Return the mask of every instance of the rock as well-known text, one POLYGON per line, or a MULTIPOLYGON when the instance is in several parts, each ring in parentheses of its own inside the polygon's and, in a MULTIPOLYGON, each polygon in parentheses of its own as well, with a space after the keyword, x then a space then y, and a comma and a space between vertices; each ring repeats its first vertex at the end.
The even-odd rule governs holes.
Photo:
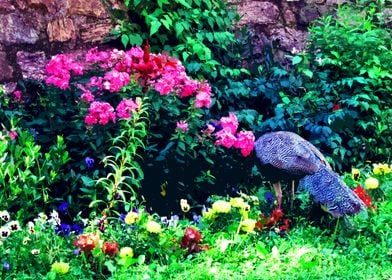
POLYGON ((15 7, 11 4, 9 0, 0 0, 0 11, 4 11, 8 12, 16 10, 15 9, 15 7))
POLYGON ((251 1, 246 3, 246 5, 240 5, 238 11, 241 16, 241 20, 239 21, 239 25, 252 24, 250 25, 259 24, 266 25, 275 24, 279 22, 279 17, 280 13, 278 7, 272 3, 268 2, 251 1))
POLYGON ((4 83, 4 87, 7 94, 8 92, 8 94, 13 92, 15 91, 17 87, 17 83, 15 82, 7 82, 9 83, 4 83))
POLYGON ((300 23, 304 25, 308 25, 313 21, 319 18, 320 16, 320 14, 317 8, 317 7, 312 6, 308 6, 300 10, 300 23))
POLYGON ((108 20, 104 20, 100 22, 98 22, 86 23, 81 26, 80 31, 81 38, 83 42, 102 42, 110 33, 114 26, 114 22, 113 24, 108 18, 108 20))
POLYGON ((9 63, 7 59, 7 53, 2 51, 0 53, 0 70, 1 68, 0 75, 0 81, 2 81, 10 79, 13 77, 13 72, 14 72, 13 68, 9 63))
POLYGON ((54 14, 58 12, 61 8, 61 4, 60 3, 64 1, 59 2, 58 0, 27 0, 27 3, 29 7, 44 7, 49 13, 54 14))
POLYGON ((278 43, 278 48, 287 52, 296 52, 292 50, 296 50, 299 51, 304 49, 305 47, 305 39, 308 33, 304 31, 297 30, 292 28, 284 27, 286 28, 280 28, 272 29, 270 39, 278 43))
POLYGON ((63 19, 54 20, 54 21, 48 23, 47 30, 48 37, 50 42, 65 42, 71 39, 75 38, 75 27, 73 22, 72 19, 67 18, 63 18, 63 19))
POLYGON ((23 10, 26 9, 27 6, 25 0, 17 0, 15 1, 19 9, 23 10))
POLYGON ((82 15, 95 17, 100 18, 108 18, 109 16, 103 4, 102 4, 101 0, 68 0, 68 13, 72 15, 82 15))
POLYGON ((287 9, 288 10, 285 10, 283 14, 284 20, 286 25, 291 26, 296 26, 297 23, 295 15, 291 10, 287 9))
POLYGON ((25 43, 29 44, 33 44, 37 42, 39 38, 39 32, 26 22, 27 18, 22 18, 18 13, 11 13, 13 14, 0 15, 0 43, 3 43, 7 45, 12 44, 21 44, 25 43))
POLYGON ((22 71, 22 75, 24 79, 30 79, 43 80, 45 77, 45 66, 48 61, 44 52, 43 51, 31 53, 29 52, 19 51, 16 55, 17 59, 17 63, 22 71))

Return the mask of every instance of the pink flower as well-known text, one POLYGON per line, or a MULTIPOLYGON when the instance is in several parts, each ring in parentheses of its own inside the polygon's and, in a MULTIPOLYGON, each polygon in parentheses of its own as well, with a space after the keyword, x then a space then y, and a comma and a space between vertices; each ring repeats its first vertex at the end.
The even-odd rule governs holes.
POLYGON ((184 83, 182 87, 181 91, 179 94, 181 98, 185 97, 192 96, 197 90, 199 86, 199 84, 197 81, 189 79, 184 79, 184 83))
POLYGON ((236 138, 231 132, 231 131, 227 129, 223 129, 215 133, 216 140, 215 145, 221 145, 227 148, 231 148, 233 146, 237 139, 236 138))
POLYGON ((69 87, 69 83, 71 75, 70 76, 70 71, 72 71, 74 75, 82 75, 84 71, 84 66, 78 62, 74 62, 71 55, 60 54, 53 57, 45 67, 48 76, 45 80, 46 84, 51 84, 62 89, 66 89, 69 87))
POLYGON ((10 140, 15 140, 18 136, 17 132, 16 131, 12 131, 8 133, 8 136, 12 139, 10 140))
POLYGON ((199 86, 199 90, 197 94, 196 95, 195 107, 197 108, 201 108, 204 107, 209 108, 211 105, 211 87, 206 83, 200 83, 199 86))
POLYGON ((95 98, 95 97, 90 90, 86 89, 82 84, 78 84, 77 87, 83 91, 83 93, 80 97, 84 102, 89 103, 93 102, 95 98))
POLYGON ((186 121, 182 120, 180 122, 179 120, 176 124, 176 127, 181 130, 185 132, 187 132, 189 130, 188 125, 188 123, 186 121))
POLYGON ((250 131, 241 131, 236 134, 236 142, 234 143, 234 147, 237 148, 239 148, 241 150, 241 154, 246 157, 247 156, 251 153, 254 147, 255 138, 254 134, 250 131))
POLYGON ((14 98, 16 99, 16 101, 20 102, 22 99, 22 92, 20 90, 16 90, 18 91, 15 91, 12 93, 14 98))
POLYGON ((124 99, 116 106, 117 116, 120 118, 128 119, 132 117, 131 116, 132 112, 136 111, 138 107, 138 104, 131 99, 124 99))
POLYGON ((89 113, 85 118, 85 123, 88 125, 92 125, 96 124, 105 125, 109 123, 111 120, 114 124, 116 120, 114 109, 109 103, 105 102, 103 102, 95 101, 90 104, 89 113))
POLYGON ((239 122, 238 124, 238 120, 235 114, 230 112, 228 117, 222 117, 220 120, 220 125, 221 125, 223 129, 225 129, 229 131, 233 134, 235 134, 238 128, 239 122))
POLYGON ((105 89, 109 90, 111 92, 116 92, 120 91, 123 87, 128 85, 130 81, 130 77, 128 73, 124 72, 120 72, 116 70, 112 70, 112 71, 106 73, 103 80, 107 80, 103 83, 105 89))

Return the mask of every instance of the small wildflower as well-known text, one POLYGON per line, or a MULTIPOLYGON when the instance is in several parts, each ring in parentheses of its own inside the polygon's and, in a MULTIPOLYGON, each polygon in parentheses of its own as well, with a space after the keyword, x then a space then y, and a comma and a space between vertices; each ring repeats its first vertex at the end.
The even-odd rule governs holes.
POLYGON ((66 215, 67 213, 67 212, 69 205, 66 201, 65 201, 61 202, 61 203, 58 208, 58 210, 62 215, 66 215))
POLYGON ((134 254, 133 249, 130 247, 124 247, 120 249, 119 256, 122 258, 132 258, 134 254))
POLYGON ((160 233, 161 231, 161 225, 154 221, 151 220, 146 223, 146 228, 148 232, 153 233, 160 233))
POLYGON ((70 266, 68 263, 62 262, 56 262, 52 264, 51 269, 53 271, 60 274, 65 274, 69 272, 70 266))
POLYGON ((9 271, 10 267, 10 266, 9 262, 5 261, 3 263, 3 270, 5 271, 9 271))
POLYGON ((213 209, 208 208, 207 209, 204 205, 202 211, 202 216, 207 219, 213 219, 217 216, 215 216, 215 212, 213 211, 211 210, 213 209))
POLYGON ((242 206, 245 202, 243 198, 239 197, 233 197, 235 198, 231 198, 230 201, 231 206, 235 208, 241 208, 242 206))
POLYGON ((100 239, 98 234, 96 233, 88 233, 90 234, 80 235, 77 240, 75 240, 73 244, 78 247, 83 251, 86 253, 88 253, 94 249, 98 244, 99 240, 100 239))
POLYGON ((86 157, 85 159, 85 163, 88 168, 89 169, 93 168, 94 164, 94 159, 90 157, 86 157))
POLYGON ((231 209, 231 205, 230 202, 222 201, 224 200, 218 200, 212 204, 212 211, 216 213, 229 213, 231 209))
POLYGON ((51 214, 50 215, 51 218, 48 221, 49 224, 57 226, 61 224, 61 219, 60 221, 59 215, 57 211, 53 210, 51 214))
POLYGON ((176 128, 185 132, 187 132, 189 130, 188 125, 188 123, 186 121, 182 120, 180 122, 179 120, 176 124, 176 128))
POLYGON ((0 228, 0 238, 1 240, 5 240, 11 233, 10 229, 8 227, 4 227, 4 226, 0 228))
POLYGON ((10 219, 10 215, 8 211, 4 210, 2 211, 0 211, 0 217, 4 222, 8 222, 10 219))
POLYGON ((241 230, 244 232, 249 233, 254 231, 256 224, 257 221, 253 219, 246 219, 241 222, 241 230))
POLYGON ((364 184, 367 190, 368 189, 375 189, 379 187, 379 183, 378 179, 377 179, 373 177, 370 177, 366 179, 364 184))
POLYGON ((129 225, 136 223, 139 219, 140 218, 138 213, 136 212, 130 211, 132 212, 127 213, 127 214, 124 219, 124 222, 129 225))
POLYGON ((17 231, 21 229, 18 221, 12 221, 10 222, 9 222, 7 226, 8 226, 9 229, 13 232, 17 231))
POLYGON ((353 168, 352 171, 352 176, 355 181, 358 181, 360 177, 361 172, 360 171, 359 169, 353 168))
POLYGON ((168 221, 168 226, 171 227, 176 227, 179 221, 179 216, 177 215, 172 215, 168 221))
POLYGON ((187 201, 186 199, 181 199, 180 202, 181 210, 186 213, 187 212, 189 212, 190 208, 190 206, 187 201))
POLYGON ((111 257, 113 257, 117 254, 119 250, 118 249, 118 244, 115 242, 104 242, 102 247, 102 251, 107 255, 111 257))
POLYGON ((23 245, 27 245, 29 242, 30 241, 32 240, 28 237, 25 237, 22 242, 23 245))
POLYGON ((40 250, 38 249, 33 249, 32 251, 31 249, 31 254, 32 254, 36 256, 40 254, 40 250))
POLYGON ((30 234, 35 234, 35 226, 33 222, 31 221, 29 221, 27 225, 28 231, 30 234))
POLYGON ((373 164, 373 173, 376 175, 383 175, 388 174, 392 172, 392 169, 386 164, 373 164))

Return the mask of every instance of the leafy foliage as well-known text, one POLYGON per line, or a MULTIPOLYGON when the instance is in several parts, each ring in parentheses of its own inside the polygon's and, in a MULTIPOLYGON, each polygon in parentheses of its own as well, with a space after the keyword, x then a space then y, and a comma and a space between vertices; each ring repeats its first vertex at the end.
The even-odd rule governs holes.
MULTIPOLYGON (((66 165, 70 160, 63 137, 58 136, 56 144, 49 147, 47 152, 41 151, 41 146, 36 143, 31 133, 27 131, 16 129, 14 139, 5 133, 0 134, 0 201, 2 206, 13 211, 17 212, 17 218, 23 221, 27 220, 31 214, 47 208, 55 198, 51 195, 52 191, 60 186, 61 182, 61 174, 64 170, 66 165)), ((12 120, 12 126, 17 124, 12 120)))

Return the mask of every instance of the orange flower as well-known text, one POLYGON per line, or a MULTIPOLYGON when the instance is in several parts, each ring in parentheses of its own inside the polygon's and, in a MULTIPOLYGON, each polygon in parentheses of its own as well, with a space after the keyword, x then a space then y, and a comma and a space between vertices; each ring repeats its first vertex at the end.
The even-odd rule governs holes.
POLYGON ((75 240, 73 244, 81 249, 83 252, 88 253, 92 251, 97 245, 100 239, 98 234, 96 233, 90 233, 88 234, 80 235, 77 240, 75 240))

